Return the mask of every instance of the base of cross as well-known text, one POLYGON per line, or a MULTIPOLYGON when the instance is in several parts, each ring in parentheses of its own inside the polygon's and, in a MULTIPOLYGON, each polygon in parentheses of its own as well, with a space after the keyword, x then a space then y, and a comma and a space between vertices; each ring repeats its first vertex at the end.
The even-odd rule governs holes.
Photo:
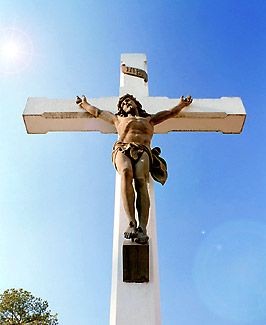
POLYGON ((125 241, 123 245, 123 282, 136 283, 142 283, 149 282, 149 244, 140 244, 133 242, 125 241))

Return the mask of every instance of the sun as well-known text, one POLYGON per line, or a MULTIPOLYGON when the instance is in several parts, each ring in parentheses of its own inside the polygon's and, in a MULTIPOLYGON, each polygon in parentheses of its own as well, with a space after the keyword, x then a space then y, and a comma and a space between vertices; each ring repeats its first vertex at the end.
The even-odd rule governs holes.
POLYGON ((15 44, 17 43, 13 41, 9 41, 3 44, 2 43, 1 50, 1 55, 3 59, 9 60, 9 61, 18 59, 20 50, 19 44, 15 44))
POLYGON ((0 29, 0 73, 9 74, 15 74, 20 72, 26 69, 30 64, 32 60, 33 54, 33 43, 31 39, 26 32, 14 27, 0 29))

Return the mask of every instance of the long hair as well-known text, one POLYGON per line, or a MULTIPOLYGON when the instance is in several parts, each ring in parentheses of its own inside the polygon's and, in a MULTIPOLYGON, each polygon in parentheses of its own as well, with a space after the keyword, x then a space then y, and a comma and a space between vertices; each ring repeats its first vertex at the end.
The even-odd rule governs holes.
POLYGON ((117 105, 118 109, 118 112, 115 114, 117 115, 125 117, 128 115, 123 109, 121 106, 123 101, 128 98, 134 101, 137 107, 139 116, 141 117, 145 117, 150 116, 142 107, 141 103, 132 95, 128 94, 124 95, 125 96, 120 97, 117 105))

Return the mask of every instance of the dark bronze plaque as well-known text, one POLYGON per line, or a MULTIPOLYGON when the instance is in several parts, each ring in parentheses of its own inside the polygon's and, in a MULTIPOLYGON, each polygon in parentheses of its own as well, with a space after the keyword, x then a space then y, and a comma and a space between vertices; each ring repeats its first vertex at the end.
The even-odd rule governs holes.
POLYGON ((123 282, 129 282, 140 283, 149 282, 149 244, 140 244, 129 242, 125 242, 123 245, 123 282))
POLYGON ((122 64, 121 67, 121 71, 125 74, 131 75, 136 77, 143 78, 145 82, 148 82, 148 77, 147 73, 143 70, 138 68, 130 67, 128 67, 124 64, 122 64))

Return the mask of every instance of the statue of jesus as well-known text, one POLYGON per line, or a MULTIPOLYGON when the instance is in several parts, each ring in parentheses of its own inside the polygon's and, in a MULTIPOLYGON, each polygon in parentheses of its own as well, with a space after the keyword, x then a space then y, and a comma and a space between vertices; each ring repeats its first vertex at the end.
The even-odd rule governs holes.
POLYGON ((154 125, 158 124, 170 118, 174 117, 185 107, 191 104, 192 100, 190 95, 186 99, 182 96, 178 104, 170 110, 161 111, 155 114, 149 114, 141 108, 143 107, 132 95, 126 94, 119 99, 118 105, 118 113, 114 114, 108 111, 102 110, 89 104, 85 96, 81 98, 77 96, 76 103, 91 114, 96 118, 100 118, 115 126, 119 136, 118 141, 114 144, 112 156, 112 160, 116 169, 121 177, 121 192, 124 208, 129 222, 128 227, 124 233, 124 237, 141 244, 147 243, 149 239, 147 232, 147 226, 149 215, 150 202, 147 186, 150 172, 154 179, 162 184, 165 183, 167 176, 166 163, 160 156, 160 149, 157 147, 151 150, 151 141, 154 131, 154 125), (135 203, 138 216, 138 223, 135 214, 135 203))

